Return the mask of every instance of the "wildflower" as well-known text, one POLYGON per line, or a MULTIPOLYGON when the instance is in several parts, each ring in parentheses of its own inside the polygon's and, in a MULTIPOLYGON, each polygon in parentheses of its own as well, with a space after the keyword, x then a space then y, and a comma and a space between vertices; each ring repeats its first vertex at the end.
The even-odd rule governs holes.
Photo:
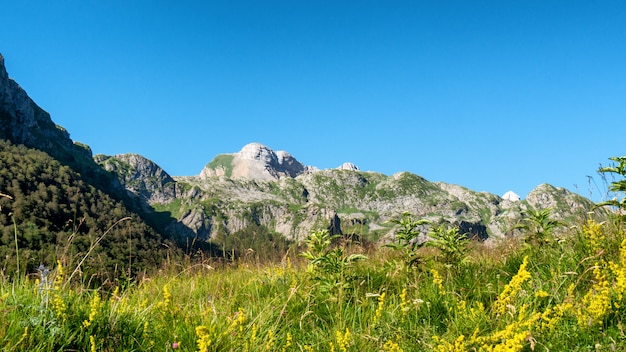
POLYGON ((406 316, 409 309, 408 307, 407 294, 407 290, 408 289, 404 288, 399 296, 401 301, 400 304, 400 309, 402 316, 402 323, 406 322, 405 321, 406 316))
POLYGON ((50 270, 46 268, 42 263, 37 269, 38 273, 39 271, 40 278, 36 279, 36 285, 39 289, 39 293, 49 288, 50 284, 48 279, 49 273, 50 275, 50 270))
POLYGON ((526 268, 528 264, 528 256, 525 256, 522 263, 519 268, 518 272, 504 288, 497 300, 494 304, 494 310, 498 316, 504 313, 506 309, 512 302, 515 297, 520 291, 523 283, 531 278, 530 274, 526 268))
POLYGON ((288 332, 286 337, 286 341, 283 347, 282 351, 285 352, 292 344, 292 335, 288 332))
POLYGON ((163 290, 164 304, 168 306, 171 300, 171 295, 168 284, 164 285, 163 290))
POLYGON ((179 342, 173 342, 172 345, 172 349, 176 349, 179 348, 180 344, 179 342))
POLYGON ((438 352, 464 352, 468 350, 465 346, 465 336, 461 335, 455 339, 454 343, 452 344, 435 335, 432 337, 433 341, 437 343, 437 346, 433 349, 438 352))
POLYGON ((350 332, 348 328, 346 328, 345 333, 340 332, 342 331, 337 331, 336 334, 336 338, 337 344, 339 348, 339 351, 343 352, 347 352, 347 349, 350 344, 351 336, 350 332))
POLYGON ((433 285, 434 283, 437 287, 441 295, 445 295, 446 291, 443 285, 443 280, 441 276, 437 270, 435 269, 431 269, 431 272, 433 276, 433 285))
POLYGON ((593 325, 594 323, 601 324, 604 317, 610 312, 611 306, 611 301, 609 284, 606 277, 597 264, 594 273, 597 281, 594 284, 583 298, 581 302, 581 306, 577 309, 576 314, 579 326, 583 327, 593 325))
POLYGON ((58 292, 54 292, 56 293, 53 296, 52 303, 53 309, 55 313, 57 318, 64 322, 67 320, 67 306, 64 300, 58 292))
POLYGON ((544 298, 549 296, 549 293, 543 290, 539 290, 535 293, 535 297, 538 298, 544 298))
POLYGON ((270 329, 268 332, 268 338, 267 342, 265 346, 265 350, 268 351, 269 351, 273 350, 274 340, 274 331, 270 329))
POLYGON ((206 352, 209 348, 212 342, 211 337, 211 333, 209 329, 205 326, 197 326, 196 329, 196 333, 198 337, 197 343, 199 352, 206 352))
POLYGON ((595 253, 601 252, 604 248, 605 236, 602 229, 602 223, 598 223, 593 220, 589 219, 583 227, 583 233, 586 239, 590 242, 592 249, 595 253))
POLYGON ((250 333, 248 341, 246 343, 246 349, 247 351, 251 350, 255 343, 257 336, 257 331, 258 329, 256 323, 253 323, 251 329, 251 333, 250 333))
POLYGON ((386 292, 383 292, 378 298, 378 306, 377 308, 372 326, 375 326, 379 321, 382 316, 384 308, 386 292))
POLYGON ((146 340, 149 338, 149 322, 145 320, 142 333, 142 337, 145 341, 146 340))
POLYGON ((157 304, 157 308, 162 308, 169 309, 171 301, 171 296, 172 296, 168 286, 166 283, 163 288, 163 301, 158 302, 157 304))
POLYGON ((90 352, 97 352, 96 344, 95 339, 96 338, 92 335, 89 336, 90 344, 90 352))
POLYGON ((116 286, 114 289, 114 290, 111 295, 112 298, 116 298, 117 299, 119 295, 119 286, 116 286))
POLYGON ((383 351, 388 352, 403 352, 402 348, 396 343, 390 340, 388 340, 383 346, 383 351))
POLYGON ((237 312, 235 313, 233 318, 228 328, 223 334, 225 335, 232 332, 233 334, 237 329, 239 332, 243 332, 243 325, 244 325, 246 321, 246 317, 245 312, 243 308, 239 308, 237 312))
POLYGON ((54 288, 55 290, 59 290, 64 280, 64 269, 62 264, 60 260, 57 260, 57 271, 55 277, 54 284, 54 288))
POLYGON ((90 304, 90 311, 89 315, 88 320, 83 321, 83 326, 86 328, 90 326, 93 321, 94 321, 98 314, 101 306, 101 303, 100 294, 96 292, 94 295, 92 300, 90 304))

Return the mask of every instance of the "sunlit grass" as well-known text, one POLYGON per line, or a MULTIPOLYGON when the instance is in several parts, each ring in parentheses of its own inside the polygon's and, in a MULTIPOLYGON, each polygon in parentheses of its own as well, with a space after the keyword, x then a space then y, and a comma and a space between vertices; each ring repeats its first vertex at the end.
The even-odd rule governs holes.
MULTIPOLYGON (((336 268, 309 265, 312 260, 293 255, 280 263, 254 264, 243 262, 221 265, 195 264, 179 270, 169 269, 160 274, 130 283, 126 287, 106 286, 91 291, 78 280, 66 283, 68 269, 58 265, 48 273, 39 272, 22 279, 0 279, 0 349, 8 351, 78 350, 83 351, 368 351, 542 351, 625 350, 626 342, 622 321, 626 311, 626 246, 622 225, 618 222, 600 223, 590 220, 570 229, 557 240, 536 249, 513 237, 493 246, 473 245, 466 258, 455 266, 438 262, 439 252, 432 248, 420 248, 421 263, 408 266, 405 254, 383 247, 357 262, 343 261, 344 265, 336 268)), ((349 255, 343 251, 325 252, 322 247, 316 256, 334 255, 341 261, 349 255)), ((359 248, 347 248, 347 253, 359 253, 359 248)))

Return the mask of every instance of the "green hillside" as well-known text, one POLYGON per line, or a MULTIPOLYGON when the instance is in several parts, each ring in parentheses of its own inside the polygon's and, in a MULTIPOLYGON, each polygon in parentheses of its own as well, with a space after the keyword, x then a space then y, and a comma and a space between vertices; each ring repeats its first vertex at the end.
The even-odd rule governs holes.
POLYGON ((0 257, 5 258, 0 271, 5 274, 15 274, 18 265, 16 252, 19 251, 20 274, 32 274, 39 265, 54 266, 59 260, 66 264, 76 264, 90 252, 80 269, 86 278, 93 278, 99 281, 112 280, 116 277, 134 275, 140 272, 160 267, 168 254, 177 253, 173 246, 147 225, 135 214, 128 211, 123 204, 87 183, 79 173, 53 159, 46 153, 21 146, 14 145, 7 141, 0 141, 0 192, 4 194, 0 199, 0 257))

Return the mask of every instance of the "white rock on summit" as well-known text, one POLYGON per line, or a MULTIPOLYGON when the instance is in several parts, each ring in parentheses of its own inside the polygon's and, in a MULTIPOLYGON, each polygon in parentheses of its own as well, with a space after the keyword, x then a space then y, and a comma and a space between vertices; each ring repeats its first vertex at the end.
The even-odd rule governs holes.
POLYGON ((512 191, 507 191, 502 197, 503 199, 511 201, 520 201, 521 197, 512 191))
POLYGON ((260 143, 250 143, 242 148, 239 152, 233 154, 232 168, 232 178, 256 179, 265 180, 273 180, 285 177, 294 177, 306 171, 305 166, 288 153, 284 151, 275 151, 268 147, 260 143))
POLYGON ((354 164, 350 162, 344 162, 343 164, 338 167, 337 168, 337 169, 342 170, 359 171, 360 169, 354 164))

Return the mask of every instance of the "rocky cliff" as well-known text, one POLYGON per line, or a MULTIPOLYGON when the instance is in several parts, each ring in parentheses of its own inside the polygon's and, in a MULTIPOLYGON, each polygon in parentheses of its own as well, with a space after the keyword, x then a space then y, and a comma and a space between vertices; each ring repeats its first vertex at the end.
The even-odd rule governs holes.
POLYGON ((91 156, 91 151, 89 147, 80 143, 75 143, 70 139, 69 134, 63 127, 54 124, 47 112, 40 108, 16 82, 9 77, 4 64, 4 58, 0 53, 0 139, 7 139, 16 144, 22 144, 28 147, 38 149, 47 153, 63 162, 73 162, 89 160, 91 156))
POLYGON ((225 154, 219 155, 202 170, 200 176, 205 178, 216 176, 228 176, 234 179, 275 180, 282 178, 289 177, 293 178, 299 175, 312 171, 312 168, 305 166, 288 153, 284 151, 275 151, 265 145, 258 143, 250 143, 242 148, 239 152, 231 154, 225 154))
MULTIPOLYGON (((485 240, 506 236, 519 220, 523 211, 529 208, 553 208, 557 218, 568 219, 584 215, 592 205, 590 201, 574 193, 547 185, 539 185, 524 201, 510 195, 504 197, 484 192, 475 192, 461 186, 429 181, 412 173, 402 172, 389 176, 374 172, 361 172, 355 164, 345 163, 335 169, 320 170, 303 164, 286 152, 275 152, 270 148, 258 143, 245 145, 240 152, 218 155, 197 176, 173 177, 178 192, 165 193, 159 187, 173 182, 168 177, 157 182, 160 186, 149 189, 143 186, 138 189, 136 185, 145 185, 147 180, 154 179, 153 172, 122 171, 119 179, 130 190, 140 195, 158 211, 166 211, 187 228, 177 228, 203 239, 209 239, 217 235, 235 233, 255 225, 262 225, 291 239, 301 239, 314 230, 332 225, 344 232, 352 232, 383 240, 393 235, 393 228, 389 221, 408 211, 417 217, 452 223, 479 239, 485 240)), ((107 163, 127 163, 130 157, 121 155, 107 159, 107 163)), ((125 168, 104 166, 118 173, 125 168)))

